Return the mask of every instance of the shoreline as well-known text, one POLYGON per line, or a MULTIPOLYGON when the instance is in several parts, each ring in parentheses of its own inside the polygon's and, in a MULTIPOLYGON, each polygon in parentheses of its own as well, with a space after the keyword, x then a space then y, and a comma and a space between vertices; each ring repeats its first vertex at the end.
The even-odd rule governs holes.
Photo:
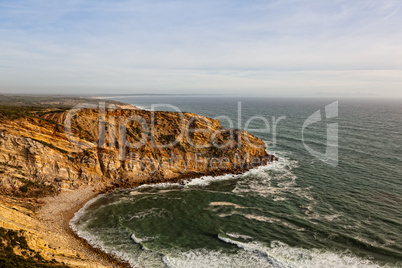
MULTIPOLYGON (((250 170, 250 168, 242 168, 232 173, 219 170, 214 174, 192 173, 164 180, 151 181, 142 179, 134 181, 129 184, 119 185, 115 185, 111 187, 104 187, 95 193, 95 187, 86 187, 67 192, 63 192, 52 198, 57 199, 63 199, 62 195, 68 193, 72 195, 86 189, 91 189, 91 193, 87 192, 84 198, 74 203, 72 207, 64 211, 61 228, 66 235, 78 242, 89 251, 97 255, 97 260, 106 260, 114 266, 107 266, 110 267, 132 267, 128 262, 91 245, 88 241, 81 237, 72 230, 70 226, 70 222, 73 218, 76 212, 77 212, 82 208, 91 200, 95 198, 100 194, 104 194, 119 190, 135 188, 142 185, 166 183, 177 183, 184 184, 184 180, 190 180, 203 177, 204 176, 210 176, 235 175, 242 174, 250 170)), ((55 203, 48 203, 42 207, 51 207, 55 205, 55 203)), ((47 200, 51 198, 43 198, 47 200)), ((266 165, 262 165, 258 167, 265 166, 266 165)), ((272 162, 268 163, 272 165, 272 162)))
POLYGON ((67 233, 71 236, 80 241, 81 244, 85 247, 86 247, 95 254, 96 254, 106 259, 117 267, 131 267, 128 263, 112 255, 105 252, 98 248, 94 247, 87 241, 83 238, 82 238, 75 233, 70 226, 70 222, 78 211, 82 208, 90 201, 97 197, 101 193, 95 192, 92 193, 94 194, 90 197, 88 196, 85 200, 85 202, 81 202, 78 204, 72 209, 66 212, 65 216, 63 220, 64 223, 66 227, 66 233, 67 233))
POLYGON ((41 206, 36 214, 37 217, 44 228, 44 232, 41 232, 45 241, 49 243, 50 248, 55 247, 52 245, 57 245, 57 248, 70 253, 75 254, 75 260, 68 260, 62 261, 68 265, 86 267, 131 267, 131 266, 117 258, 91 246, 85 239, 81 238, 70 228, 69 223, 74 216, 76 212, 80 210, 85 204, 97 196, 100 193, 94 192, 94 187, 84 187, 79 189, 70 191, 61 191, 58 195, 54 196, 45 197, 40 200, 46 203, 41 206), (81 261, 81 263, 76 263, 76 261, 81 261))
MULTIPOLYGON (((239 174, 277 159, 267 154, 264 141, 242 130, 233 130, 236 136, 230 149, 214 150, 204 148, 188 149, 191 144, 182 139, 176 148, 154 148, 151 142, 138 152, 139 160, 151 158, 158 161, 154 166, 159 168, 153 172, 151 165, 148 169, 141 167, 132 168, 124 166, 131 163, 118 161, 118 148, 90 148, 80 151, 69 142, 63 129, 68 108, 82 101, 82 99, 55 99, 28 98, 21 100, 22 105, 32 105, 33 109, 28 111, 18 109, 14 106, 7 106, 0 114, 2 124, 0 134, 0 164, 4 165, 0 171, 6 179, 0 182, 9 190, 4 194, 17 197, 12 203, 0 199, 0 226, 15 230, 21 230, 28 242, 30 248, 48 261, 78 267, 120 267, 124 265, 108 254, 101 253, 72 231, 69 224, 75 213, 98 194, 120 189, 134 188, 144 184, 173 183, 184 184, 184 180, 188 180, 205 176, 217 176, 227 174, 239 174), (166 170, 160 165, 158 156, 171 155, 172 151, 176 153, 184 167, 169 166, 166 170), (223 155, 235 166, 225 165, 211 165, 210 160, 223 155), (201 165, 185 162, 189 155, 202 154, 201 165), (249 159, 250 155, 259 159, 258 164, 249 159), (238 159, 238 153, 245 158, 238 159)), ((182 123, 179 114, 171 112, 158 112, 159 119, 155 135, 158 144, 164 144, 177 134, 171 129, 182 123)), ((83 119, 76 122, 76 129, 82 140, 87 142, 100 135, 96 132, 99 111, 89 109, 83 113, 83 119)), ((196 138, 200 143, 211 143, 216 132, 223 141, 230 133, 221 126, 218 120, 200 116, 201 121, 209 122, 208 134, 196 138)), ((147 120, 152 120, 152 113, 140 111, 134 106, 117 102, 119 108, 112 111, 108 115, 121 118, 140 114, 147 120)), ((11 97, 6 100, 7 105, 17 102, 11 97)), ((115 141, 117 130, 110 131, 115 141)), ((204 126, 199 121, 195 127, 204 126)), ((131 131, 137 132, 137 128, 131 127, 131 131)))

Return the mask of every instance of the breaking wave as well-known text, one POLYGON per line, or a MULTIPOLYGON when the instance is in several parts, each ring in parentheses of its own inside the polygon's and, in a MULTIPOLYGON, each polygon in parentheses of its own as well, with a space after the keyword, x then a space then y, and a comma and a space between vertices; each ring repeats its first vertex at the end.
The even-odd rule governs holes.
POLYGON ((369 260, 362 259, 347 253, 337 253, 329 251, 314 249, 309 250, 295 247, 291 247, 279 241, 273 241, 270 246, 265 246, 258 242, 242 242, 234 240, 234 238, 241 238, 250 240, 250 237, 237 234, 228 234, 217 237, 222 241, 226 243, 236 245, 239 249, 236 253, 231 253, 220 251, 208 251, 204 249, 184 252, 176 252, 170 255, 163 257, 163 262, 169 267, 175 268, 188 267, 198 267, 202 268, 213 267, 230 267, 273 268, 320 268, 324 267, 329 268, 378 268, 393 267, 388 265, 383 266, 375 263, 369 260))

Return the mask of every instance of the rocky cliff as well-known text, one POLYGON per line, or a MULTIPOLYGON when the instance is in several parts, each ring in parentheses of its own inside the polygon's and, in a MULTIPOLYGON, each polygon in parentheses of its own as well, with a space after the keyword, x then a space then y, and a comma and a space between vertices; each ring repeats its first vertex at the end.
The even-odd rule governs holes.
POLYGON ((273 157, 268 155, 263 141, 241 130, 223 128, 217 120, 189 113, 157 112, 153 113, 133 108, 131 109, 115 109, 104 112, 104 124, 99 124, 99 109, 80 109, 74 114, 66 110, 51 109, 42 113, 32 112, 27 116, 11 120, 3 119, 0 126, 0 171, 2 175, 0 183, 3 191, 24 191, 23 185, 29 184, 68 189, 76 189, 87 184, 102 188, 133 186, 145 182, 156 182, 176 180, 188 177, 240 172, 266 163, 273 157), (70 123, 72 129, 66 129, 65 122, 70 123), (71 120, 67 119, 70 114, 71 120))
MULTIPOLYGON (((239 173, 277 159, 273 156, 267 154, 265 144, 261 139, 241 130, 223 128, 217 120, 189 113, 161 112, 151 112, 120 104, 106 106, 77 109, 36 107, 23 107, 12 109, 0 107, 0 195, 0 227, 21 231, 26 240, 31 251, 48 261, 62 262, 72 266, 97 267, 101 265, 77 247, 69 248, 69 242, 62 243, 62 233, 68 232, 68 220, 74 207, 81 205, 96 192, 122 187, 131 187, 144 183, 155 183, 169 181, 176 181, 206 175, 217 175, 227 173, 239 173), (64 205, 53 209, 41 208, 41 203, 50 202, 43 196, 63 195, 59 192, 71 192, 71 200, 63 196, 64 205), (80 196, 81 191, 86 192, 86 198, 80 196), (55 219, 60 215, 65 215, 59 220, 55 219)), ((25 251, 13 248, 18 254, 23 255, 25 251)), ((102 265, 109 266, 108 260, 104 260, 102 265)))

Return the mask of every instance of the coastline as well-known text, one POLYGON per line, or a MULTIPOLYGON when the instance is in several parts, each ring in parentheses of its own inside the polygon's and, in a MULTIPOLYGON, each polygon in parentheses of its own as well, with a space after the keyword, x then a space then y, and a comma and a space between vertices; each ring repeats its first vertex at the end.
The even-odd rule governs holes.
POLYGON ((64 191, 55 196, 42 198, 41 201, 45 203, 41 206, 36 215, 44 227, 43 238, 50 245, 56 244, 59 250, 70 252, 76 255, 76 259, 80 259, 80 263, 66 261, 62 261, 68 265, 86 267, 130 267, 129 265, 111 255, 109 255, 98 249, 94 248, 87 242, 81 238, 69 227, 69 223, 76 212, 84 206, 87 202, 96 197, 98 193, 94 191, 94 187, 84 187, 76 190, 64 191))
MULTIPOLYGON (((53 110, 46 110, 43 103, 29 113, 14 113, 21 110, 11 106, 5 110, 0 131, 0 150, 1 163, 5 167, 1 170, 4 177, 3 183, 6 188, 11 190, 5 193, 12 197, 3 196, 0 200, 0 227, 21 231, 27 240, 29 247, 47 261, 56 262, 74 267, 128 267, 127 263, 121 261, 115 257, 93 247, 85 240, 81 238, 71 229, 69 224, 75 213, 100 193, 105 193, 118 189, 134 188, 144 184, 175 183, 184 184, 184 181, 205 176, 215 176, 231 174, 239 174, 277 159, 266 153, 265 148, 255 147, 243 142, 248 141, 252 144, 263 145, 263 140, 237 129, 235 133, 239 138, 236 142, 244 145, 240 149, 213 151, 208 149, 193 152, 186 149, 189 145, 183 141, 173 151, 186 160, 189 153, 198 153, 205 154, 205 163, 209 164, 209 160, 220 154, 236 162, 239 153, 245 157, 235 167, 202 165, 198 166, 192 162, 183 172, 183 168, 173 167, 153 173, 146 169, 132 172, 117 160, 117 150, 95 150, 78 151, 66 140, 62 127, 66 110, 59 101, 51 106, 53 110), (251 163, 249 155, 259 157, 259 163, 251 163), (104 169, 109 166, 114 171, 109 174, 104 169), (12 199, 16 191, 18 198, 12 199)), ((179 117, 169 112, 159 112, 160 118, 156 139, 162 143, 172 136, 171 126, 179 123, 179 117)), ((96 136, 94 130, 98 126, 94 123, 99 118, 93 110, 84 115, 95 120, 89 124, 85 121, 79 121, 77 127, 81 133, 87 133, 82 137, 89 139, 96 136)), ((222 129, 218 121, 202 117, 213 125, 207 136, 197 137, 199 142, 212 142, 213 133, 222 129)), ((160 155, 170 155, 170 150, 154 151, 149 145, 138 155, 143 159, 160 155)), ((118 104, 120 108, 128 106, 129 110, 119 111, 123 113, 134 114, 138 113, 150 119, 149 112, 139 111, 134 106, 118 104)), ((121 116, 120 112, 115 110, 113 116, 121 116)), ((25 106, 35 100, 28 99, 25 106)), ((15 102, 11 98, 9 102, 15 102)))
MULTIPOLYGON (((107 262, 109 266, 105 267, 132 267, 125 261, 120 259, 112 254, 107 253, 100 249, 93 246, 83 238, 79 237, 70 227, 70 222, 78 211, 85 206, 86 203, 95 198, 100 194, 107 193, 117 190, 135 188, 143 185, 165 183, 177 183, 184 184, 184 181, 203 177, 206 174, 200 173, 196 173, 192 174, 184 174, 181 176, 162 181, 137 180, 128 185, 122 185, 103 188, 98 191, 93 187, 86 187, 71 191, 61 193, 54 197, 47 197, 43 199, 47 204, 43 206, 40 212, 45 219, 53 218, 56 212, 61 210, 63 216, 58 220, 52 220, 59 229, 64 231, 64 233, 70 240, 80 244, 80 247, 75 247, 75 249, 79 248, 83 250, 87 258, 89 253, 91 258, 100 263, 107 262), (80 198, 72 201, 69 197, 78 196, 79 194, 80 198), (57 205, 61 203, 61 207, 57 205)), ((242 168, 233 173, 227 172, 223 170, 218 170, 213 176, 231 175, 242 174, 250 170, 249 168, 242 168)))

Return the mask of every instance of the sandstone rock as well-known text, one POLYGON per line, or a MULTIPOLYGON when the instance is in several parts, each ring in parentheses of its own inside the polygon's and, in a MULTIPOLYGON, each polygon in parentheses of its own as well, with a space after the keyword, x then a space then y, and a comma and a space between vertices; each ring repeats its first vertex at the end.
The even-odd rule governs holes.
MULTIPOLYGON (((155 119, 154 136, 148 138, 147 142, 140 148, 130 148, 130 144, 136 143, 142 137, 141 126, 138 122, 130 122, 126 129, 127 145, 123 147, 119 139, 119 132, 118 123, 107 125, 105 145, 101 148, 88 147, 99 139, 98 110, 94 109, 83 109, 72 124, 74 135, 82 144, 84 148, 78 148, 73 144, 69 142, 64 132, 64 122, 67 112, 51 112, 46 114, 41 118, 22 118, 12 121, 3 121, 0 127, 0 165, 13 166, 7 170, 15 174, 24 174, 30 180, 38 182, 47 182, 57 187, 70 188, 95 182, 118 185, 124 181, 123 185, 136 184, 140 177, 142 181, 153 178, 160 181, 178 179, 183 176, 194 176, 233 173, 249 169, 252 159, 256 157, 262 159, 261 164, 278 159, 274 157, 269 158, 262 140, 241 130, 223 129, 217 120, 189 113, 155 112, 155 119), (224 167, 213 167, 209 165, 211 158, 228 158, 232 166, 224 167), (234 138, 230 146, 220 148, 213 146, 214 142, 224 144, 231 134, 234 138), (243 167, 233 166, 237 156, 243 167), (173 142, 177 138, 177 145, 160 147, 173 142), (195 145, 207 145, 207 148, 196 148, 195 145), (108 147, 107 144, 115 144, 117 147, 108 147), (185 135, 180 136, 180 130, 184 130, 185 135), (121 155, 121 148, 125 148, 125 153, 121 155)), ((151 125, 151 112, 135 109, 118 109, 107 112, 106 118, 116 118, 115 122, 136 116, 151 125)))

